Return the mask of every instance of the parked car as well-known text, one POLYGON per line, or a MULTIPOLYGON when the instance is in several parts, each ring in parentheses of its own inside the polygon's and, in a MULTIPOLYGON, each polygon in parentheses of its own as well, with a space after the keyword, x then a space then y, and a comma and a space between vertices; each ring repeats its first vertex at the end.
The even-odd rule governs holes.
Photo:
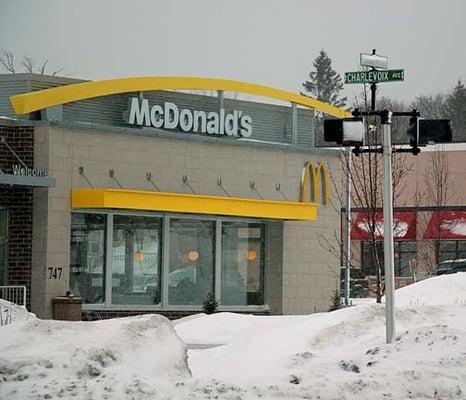
POLYGON ((450 274, 462 271, 466 272, 466 259, 457 259, 453 260, 446 260, 438 264, 434 270, 433 273, 434 276, 442 275, 446 274, 450 274))

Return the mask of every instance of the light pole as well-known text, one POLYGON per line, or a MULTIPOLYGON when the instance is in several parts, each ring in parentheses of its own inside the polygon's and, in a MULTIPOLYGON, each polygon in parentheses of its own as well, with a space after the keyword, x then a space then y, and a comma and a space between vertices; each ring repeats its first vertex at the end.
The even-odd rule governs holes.
POLYGON ((385 277, 386 336, 386 343, 392 343, 394 339, 396 330, 395 323, 395 316, 394 276, 394 261, 393 230, 393 198, 392 175, 392 155, 391 132, 391 122, 392 112, 385 110, 381 112, 381 118, 383 141, 384 173, 383 201, 384 231, 384 255, 385 277))
POLYGON ((345 278, 345 305, 348 306, 350 297, 350 282, 351 252, 350 238, 351 226, 351 184, 352 152, 351 147, 348 147, 346 151, 346 184, 345 203, 346 211, 344 249, 344 256, 345 278))

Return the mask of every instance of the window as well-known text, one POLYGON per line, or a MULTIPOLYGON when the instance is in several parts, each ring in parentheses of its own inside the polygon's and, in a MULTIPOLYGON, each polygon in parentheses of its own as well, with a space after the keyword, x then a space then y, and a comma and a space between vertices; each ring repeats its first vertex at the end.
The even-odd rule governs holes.
POLYGON ((84 302, 94 304, 104 302, 104 298, 105 244, 105 216, 97 214, 81 214, 77 213, 72 215, 70 253, 70 290, 76 295, 81 296, 84 302))
POLYGON ((7 246, 8 240, 7 242, 8 234, 8 213, 6 209, 0 209, 0 286, 8 283, 7 258, 7 246))
POLYGON ((221 282, 221 305, 260 305, 264 304, 264 225, 255 223, 229 222, 222 223, 222 259, 221 282))
POLYGON ((112 304, 160 304, 160 290, 161 230, 161 219, 141 216, 115 215, 113 221, 113 252, 112 275, 112 304))
POLYGON ((202 305, 204 299, 208 293, 214 293, 215 231, 215 221, 208 221, 184 219, 176 219, 174 218, 170 220, 170 237, 169 248, 170 246, 168 285, 169 304, 176 305, 202 305))
POLYGON ((441 240, 439 243, 439 262, 448 260, 461 259, 466 259, 466 240, 441 240))
MULTIPOLYGON (((408 277, 412 276, 411 265, 417 254, 417 244, 413 241, 396 241, 394 244, 394 262, 395 276, 400 277, 408 277)), ((361 242, 362 248, 362 254, 361 267, 364 274, 369 275, 376 275, 376 265, 371 242, 367 241, 361 242)), ((384 260, 383 241, 376 241, 376 248, 377 254, 382 270, 382 275, 384 275, 384 260)))
POLYGON ((87 304, 103 304, 117 308, 123 306, 145 309, 155 306, 168 307, 172 306, 199 309, 209 293, 216 294, 222 306, 257 306, 265 304, 264 288, 265 284, 265 223, 236 220, 222 221, 218 219, 181 218, 144 214, 130 214, 119 210, 108 214, 90 213, 72 213, 70 249, 70 290, 87 304))

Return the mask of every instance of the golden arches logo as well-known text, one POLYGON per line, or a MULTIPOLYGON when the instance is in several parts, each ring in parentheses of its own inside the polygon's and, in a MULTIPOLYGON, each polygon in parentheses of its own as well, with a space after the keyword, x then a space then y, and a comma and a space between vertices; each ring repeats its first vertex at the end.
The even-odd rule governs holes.
POLYGON ((320 193, 322 193, 322 203, 326 205, 330 204, 330 185, 328 169, 323 163, 314 164, 314 163, 310 161, 305 164, 303 170, 301 179, 300 202, 311 202, 318 203, 320 193))
POLYGON ((293 103, 310 108, 316 109, 339 118, 352 117, 351 113, 343 109, 309 97, 261 85, 238 81, 211 78, 189 77, 158 77, 135 77, 77 83, 13 96, 10 98, 14 111, 18 114, 24 114, 43 109, 72 102, 103 96, 136 92, 164 90, 219 90, 243 93, 273 98, 293 103))

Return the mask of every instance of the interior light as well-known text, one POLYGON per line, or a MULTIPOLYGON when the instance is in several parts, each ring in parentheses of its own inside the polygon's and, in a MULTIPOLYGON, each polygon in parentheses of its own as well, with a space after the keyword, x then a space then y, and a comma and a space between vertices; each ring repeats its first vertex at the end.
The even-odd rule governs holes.
POLYGON ((192 251, 189 251, 188 255, 188 259, 191 261, 197 261, 199 257, 199 255, 198 251, 194 250, 190 250, 192 251))
POLYGON ((138 251, 134 253, 134 258, 136 262, 143 262, 145 256, 144 252, 140 251, 138 251))
POLYGON ((256 259, 257 255, 256 251, 253 249, 248 249, 246 253, 246 256, 247 260, 252 261, 256 259))

